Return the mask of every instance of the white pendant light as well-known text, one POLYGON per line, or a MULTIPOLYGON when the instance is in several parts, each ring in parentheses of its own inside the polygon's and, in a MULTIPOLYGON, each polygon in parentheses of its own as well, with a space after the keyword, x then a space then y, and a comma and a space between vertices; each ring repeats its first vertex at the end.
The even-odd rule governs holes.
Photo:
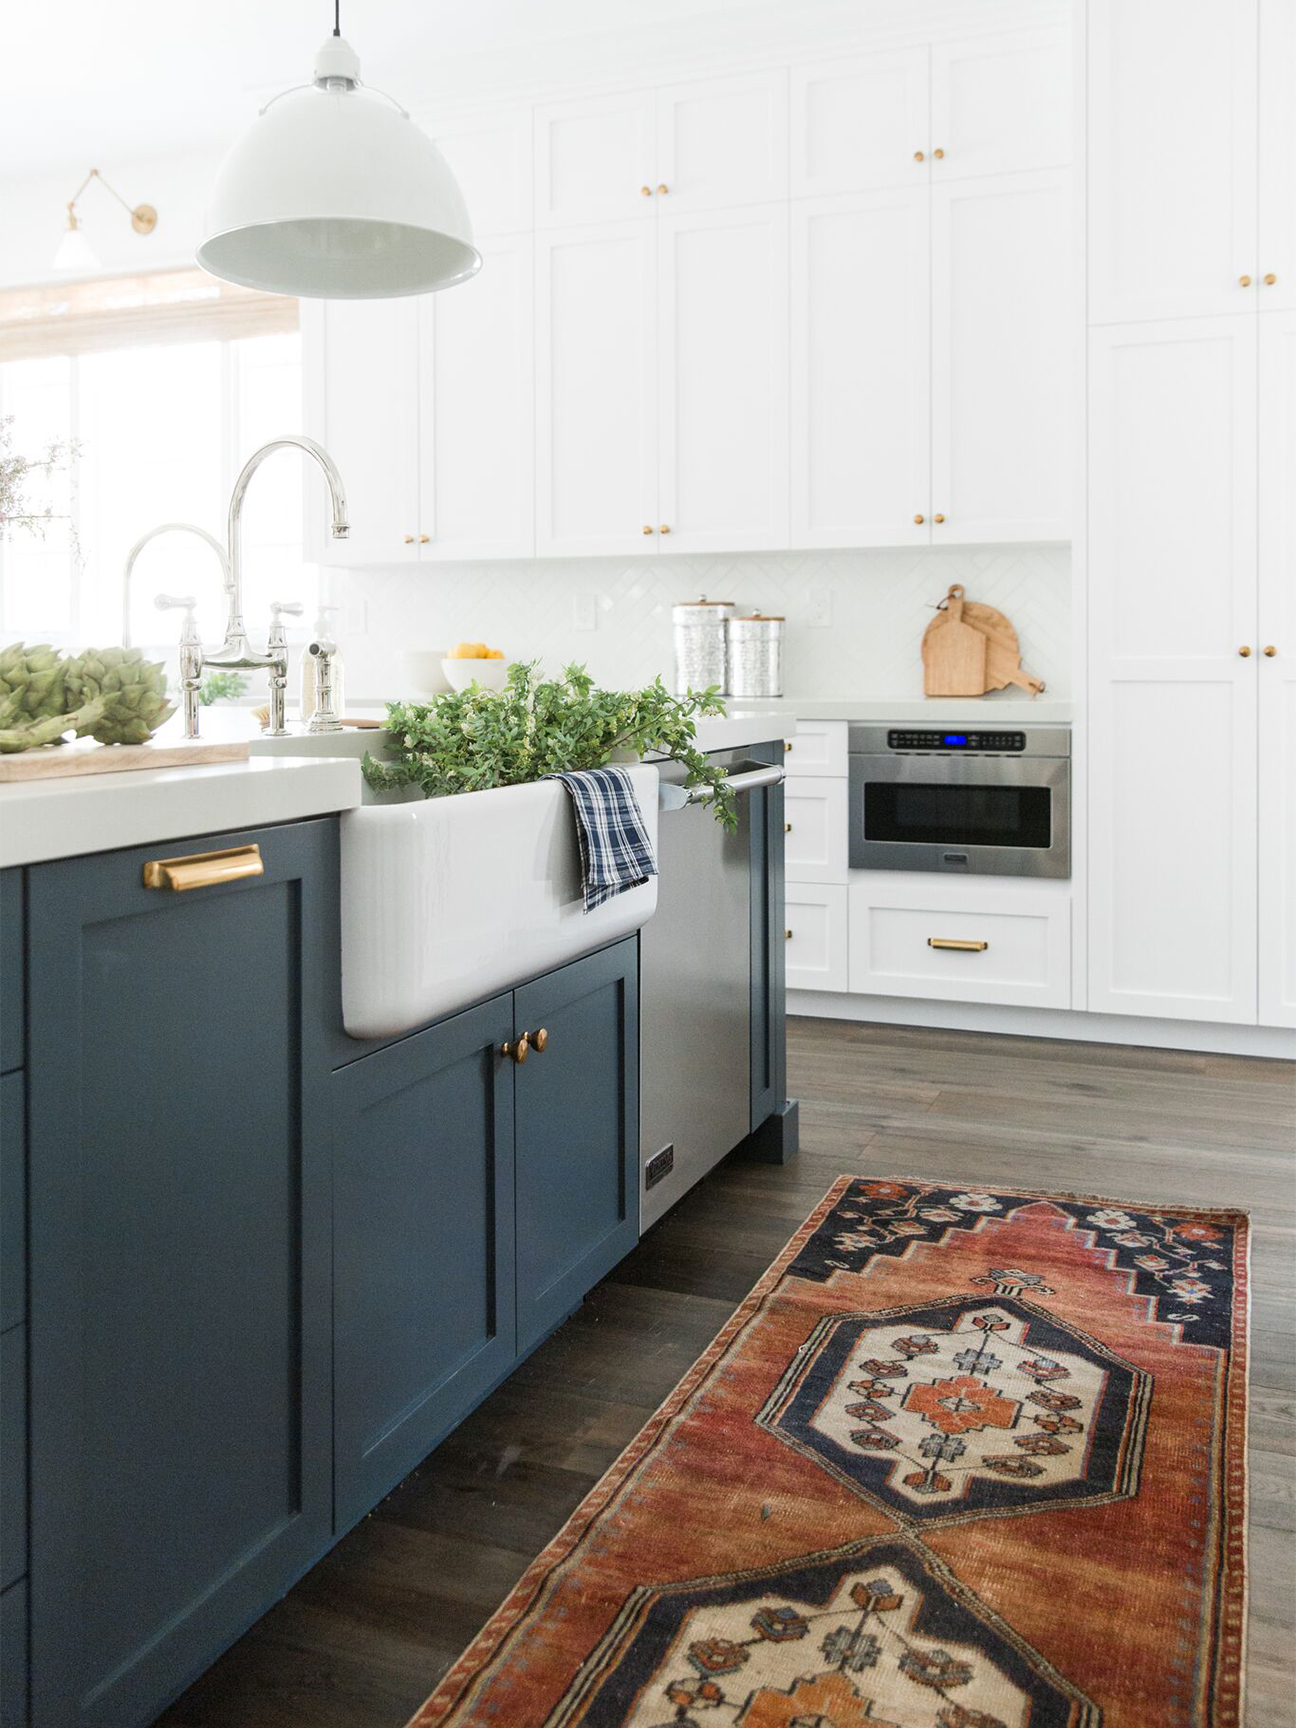
POLYGON ((434 144, 390 98, 361 86, 358 57, 336 29, 316 56, 313 81, 272 99, 223 160, 210 197, 197 261, 213 275, 258 290, 313 298, 370 299, 425 293, 467 280, 481 267, 466 208, 455 178, 434 144))

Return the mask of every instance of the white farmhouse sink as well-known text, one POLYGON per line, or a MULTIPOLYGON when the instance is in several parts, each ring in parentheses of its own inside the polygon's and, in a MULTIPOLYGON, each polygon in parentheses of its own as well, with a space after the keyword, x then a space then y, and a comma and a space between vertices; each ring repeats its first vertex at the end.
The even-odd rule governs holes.
MULTIPOLYGON (((614 897, 588 914, 584 909, 574 816, 569 795, 559 783, 549 781, 416 802, 367 804, 341 815, 342 988, 344 1029, 355 1038, 396 1035, 630 933, 652 916, 657 902, 657 879, 614 897)), ((628 769, 655 848, 658 810, 657 768, 634 764, 628 769)))

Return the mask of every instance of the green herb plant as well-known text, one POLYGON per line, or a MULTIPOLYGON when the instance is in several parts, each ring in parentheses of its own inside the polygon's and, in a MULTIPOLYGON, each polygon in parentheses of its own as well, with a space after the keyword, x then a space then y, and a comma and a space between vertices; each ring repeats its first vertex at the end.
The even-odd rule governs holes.
POLYGON ((531 782, 551 773, 602 767, 620 752, 672 760, 685 765, 687 786, 704 790, 717 819, 730 829, 736 827, 735 803, 724 774, 695 747, 695 717, 726 712, 715 688, 681 697, 672 696, 660 679, 633 693, 602 690, 582 665, 568 665, 558 679, 541 679, 536 662, 512 664, 503 689, 487 691, 474 683, 462 692, 437 695, 425 703, 389 703, 387 724, 392 760, 379 761, 366 754, 362 767, 368 784, 378 791, 416 786, 429 798, 531 782))
POLYGON ((247 686, 247 679, 236 671, 218 671, 207 673, 199 688, 199 702, 201 706, 209 706, 220 700, 235 700, 243 694, 247 686))

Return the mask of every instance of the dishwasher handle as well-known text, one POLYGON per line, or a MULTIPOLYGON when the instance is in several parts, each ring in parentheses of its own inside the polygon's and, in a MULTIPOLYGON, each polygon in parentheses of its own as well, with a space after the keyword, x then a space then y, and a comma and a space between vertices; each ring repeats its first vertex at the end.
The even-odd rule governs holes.
MULTIPOLYGON (((781 783, 785 777, 782 764, 759 764, 740 772, 726 774, 726 783, 731 793, 740 794, 781 783)), ((706 786, 691 791, 681 786, 661 783, 659 787, 659 808, 664 811, 677 810, 691 804, 709 803, 713 796, 712 790, 706 786)))

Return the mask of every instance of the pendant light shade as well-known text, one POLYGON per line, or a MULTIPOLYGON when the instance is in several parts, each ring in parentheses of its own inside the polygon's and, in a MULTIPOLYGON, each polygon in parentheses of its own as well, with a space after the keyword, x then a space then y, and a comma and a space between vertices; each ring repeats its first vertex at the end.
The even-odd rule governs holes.
POLYGON ((368 299, 418 294, 458 284, 475 274, 481 263, 458 184, 437 148, 389 98, 360 86, 358 58, 344 39, 328 38, 316 58, 314 82, 274 98, 230 150, 219 170, 208 205, 197 261, 214 276, 251 288, 309 298, 368 299))
POLYGON ((75 216, 71 216, 65 229, 52 261, 52 267, 55 271, 89 275, 94 274, 100 267, 98 258, 89 244, 75 216))

